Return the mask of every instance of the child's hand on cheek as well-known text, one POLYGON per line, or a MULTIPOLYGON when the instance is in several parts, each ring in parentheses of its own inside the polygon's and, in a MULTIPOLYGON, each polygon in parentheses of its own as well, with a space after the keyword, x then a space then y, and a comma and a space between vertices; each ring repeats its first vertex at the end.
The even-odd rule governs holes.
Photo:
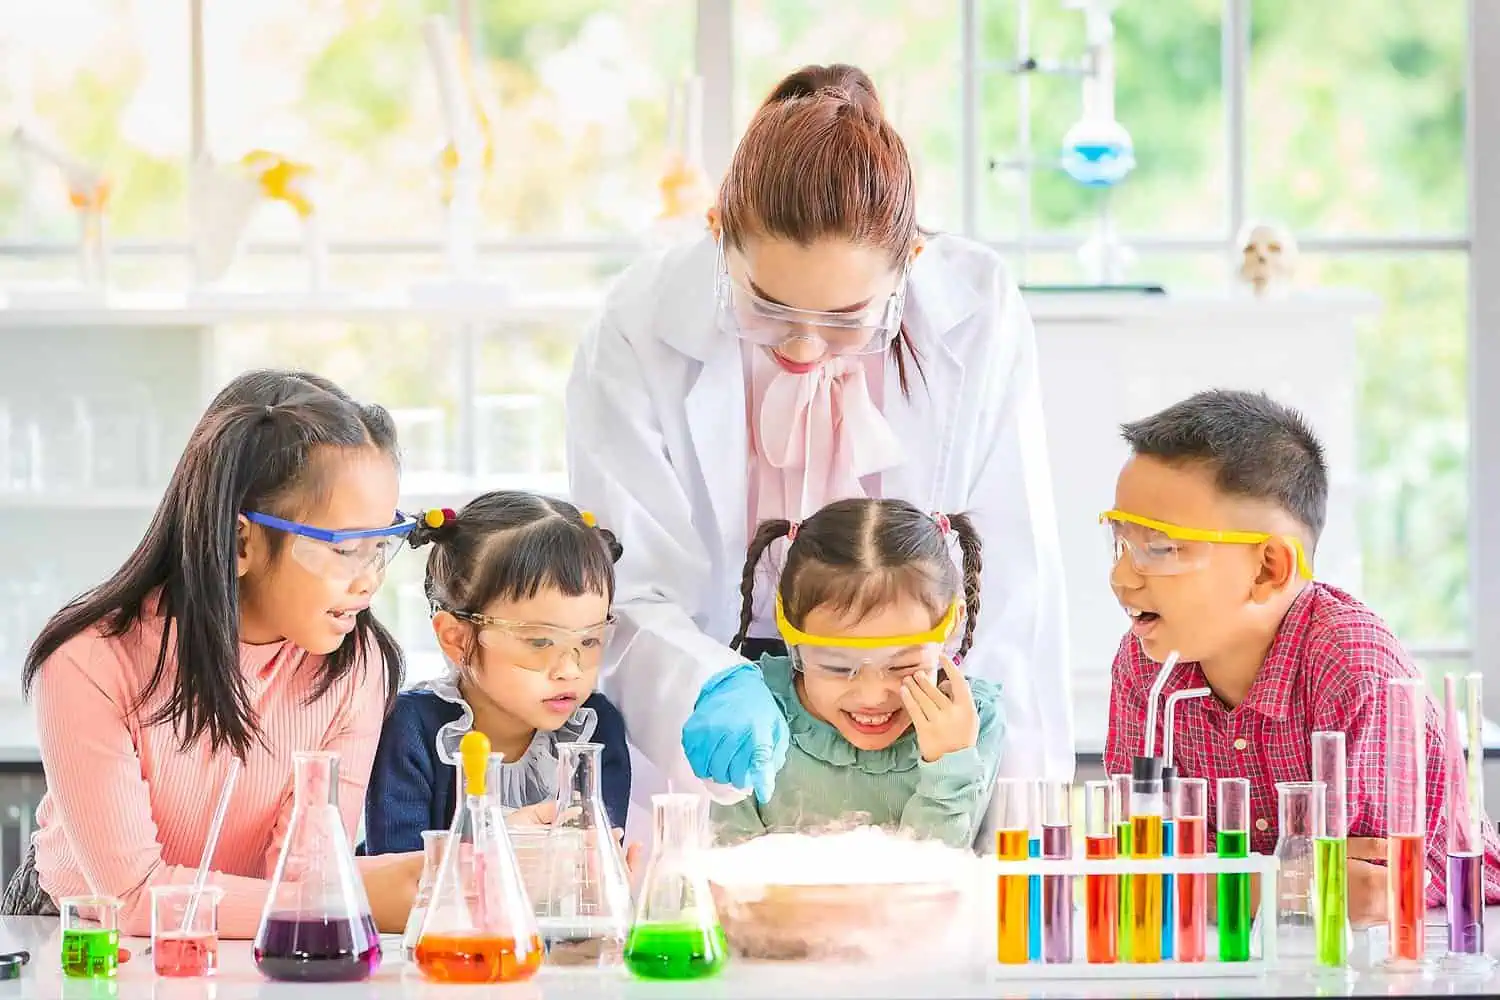
POLYGON ((902 703, 912 720, 923 760, 931 764, 949 753, 975 746, 979 730, 978 715, 967 680, 945 658, 944 669, 947 679, 939 685, 923 672, 904 679, 900 693, 902 703))

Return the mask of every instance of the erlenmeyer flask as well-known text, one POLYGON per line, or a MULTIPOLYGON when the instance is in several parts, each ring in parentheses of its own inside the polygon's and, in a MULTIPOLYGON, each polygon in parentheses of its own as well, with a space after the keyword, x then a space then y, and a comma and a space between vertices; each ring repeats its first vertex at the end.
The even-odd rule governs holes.
POLYGON ((294 803, 289 829, 281 851, 253 947, 254 962, 261 973, 270 979, 311 982, 364 980, 375 971, 382 957, 379 937, 337 804, 339 754, 330 752, 300 752, 294 754, 294 803))
POLYGON ((693 793, 653 795, 654 844, 636 914, 624 949, 624 962, 633 974, 645 979, 684 980, 704 978, 717 974, 727 962, 728 948, 700 861, 707 825, 707 801, 693 793))
POLYGON ((633 914, 629 882, 624 856, 615 838, 602 798, 600 765, 603 745, 590 743, 558 744, 556 817, 546 842, 545 859, 548 886, 540 926, 551 964, 612 966, 619 963, 633 914))
POLYGON ((423 870, 404 931, 402 943, 403 959, 410 964, 415 961, 415 950, 442 856, 449 834, 448 830, 429 830, 422 833, 424 860, 423 870))
POLYGON ((532 906, 526 894, 498 800, 487 793, 487 761, 491 744, 484 734, 473 730, 464 736, 460 745, 459 783, 465 794, 455 813, 415 952, 415 963, 428 978, 441 982, 472 983, 516 982, 531 978, 540 968, 543 951, 532 906))
POLYGON ((1277 877, 1277 952, 1282 959, 1295 961, 1312 960, 1316 950, 1314 910, 1315 838, 1319 836, 1324 814, 1325 786, 1320 782, 1281 782, 1276 785, 1278 797, 1278 841, 1274 852, 1279 865, 1277 877))

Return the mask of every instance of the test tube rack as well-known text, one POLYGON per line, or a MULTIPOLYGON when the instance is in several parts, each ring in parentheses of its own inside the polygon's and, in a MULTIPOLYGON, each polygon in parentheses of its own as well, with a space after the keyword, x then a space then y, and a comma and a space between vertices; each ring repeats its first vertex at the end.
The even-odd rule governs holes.
POLYGON ((1216 853, 1198 857, 1166 857, 1159 859, 1130 859, 1092 860, 1082 857, 1060 860, 1001 861, 992 857, 984 858, 986 881, 999 876, 1073 876, 1076 880, 1089 875, 1208 875, 1244 873, 1261 876, 1260 902, 1252 918, 1252 958, 1239 962, 1225 962, 1212 958, 1199 962, 1180 962, 1170 959, 1148 964, 1121 960, 1113 963, 1090 963, 1084 958, 1083 937, 1075 934, 1075 955, 1073 963, 998 963, 992 953, 987 962, 990 981, 1061 980, 1192 979, 1245 978, 1263 976, 1276 965, 1277 909, 1267 905, 1276 895, 1264 887, 1274 886, 1279 864, 1274 856, 1252 853, 1243 858, 1220 858, 1216 853))

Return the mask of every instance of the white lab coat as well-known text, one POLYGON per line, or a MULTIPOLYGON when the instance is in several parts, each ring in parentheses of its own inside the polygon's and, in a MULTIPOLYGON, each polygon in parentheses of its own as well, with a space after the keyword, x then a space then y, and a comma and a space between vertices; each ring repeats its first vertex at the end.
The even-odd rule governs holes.
MULTIPOLYGON (((566 394, 567 460, 571 499, 616 533, 622 543, 615 611, 619 621, 600 686, 622 711, 633 745, 654 767, 637 771, 639 792, 658 791, 662 770, 678 790, 700 787, 681 750, 680 734, 703 684, 716 672, 743 659, 725 645, 738 629, 740 586, 749 533, 746 389, 740 342, 715 323, 716 247, 710 238, 657 253, 629 268, 610 291, 601 317, 579 346, 566 394)), ((1044 428, 1033 326, 1016 287, 995 252, 954 236, 931 237, 912 267, 904 321, 926 379, 908 362, 909 399, 902 397, 894 364, 887 362, 882 411, 905 449, 905 463, 881 474, 881 492, 930 511, 971 512, 984 546, 981 605, 974 646, 963 669, 1002 684, 1007 731, 1001 775, 1072 780, 1074 752, 1063 577, 1044 428)))

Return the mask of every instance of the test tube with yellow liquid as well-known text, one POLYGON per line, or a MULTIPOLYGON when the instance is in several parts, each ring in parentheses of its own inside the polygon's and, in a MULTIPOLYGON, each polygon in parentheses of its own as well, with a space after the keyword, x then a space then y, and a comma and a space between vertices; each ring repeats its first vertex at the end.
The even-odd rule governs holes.
MULTIPOLYGON (((1165 809, 1160 759, 1148 757, 1135 757, 1132 766, 1130 802, 1131 858, 1138 860, 1160 860, 1163 855, 1163 820, 1165 809)), ((1162 876, 1158 874, 1134 874, 1129 876, 1131 887, 1128 908, 1130 928, 1128 953, 1131 961, 1138 963, 1156 963, 1161 961, 1161 933, 1163 917, 1163 895, 1162 876)))
MULTIPOLYGON (((1133 831, 1131 817, 1132 774, 1116 774, 1111 776, 1115 803, 1115 820, 1116 856, 1120 858, 1132 858, 1133 831)), ((1122 961, 1134 961, 1132 943, 1133 907, 1133 876, 1121 874, 1118 878, 1118 952, 1122 961)))
MULTIPOLYGON (((996 784, 992 805, 997 822, 996 845, 997 860, 1004 862, 1019 862, 1028 860, 1031 826, 1032 782, 1025 779, 999 779, 996 784)), ((1026 964, 1029 958, 1029 878, 1024 875, 999 875, 997 889, 997 961, 1001 964, 1026 964)))

